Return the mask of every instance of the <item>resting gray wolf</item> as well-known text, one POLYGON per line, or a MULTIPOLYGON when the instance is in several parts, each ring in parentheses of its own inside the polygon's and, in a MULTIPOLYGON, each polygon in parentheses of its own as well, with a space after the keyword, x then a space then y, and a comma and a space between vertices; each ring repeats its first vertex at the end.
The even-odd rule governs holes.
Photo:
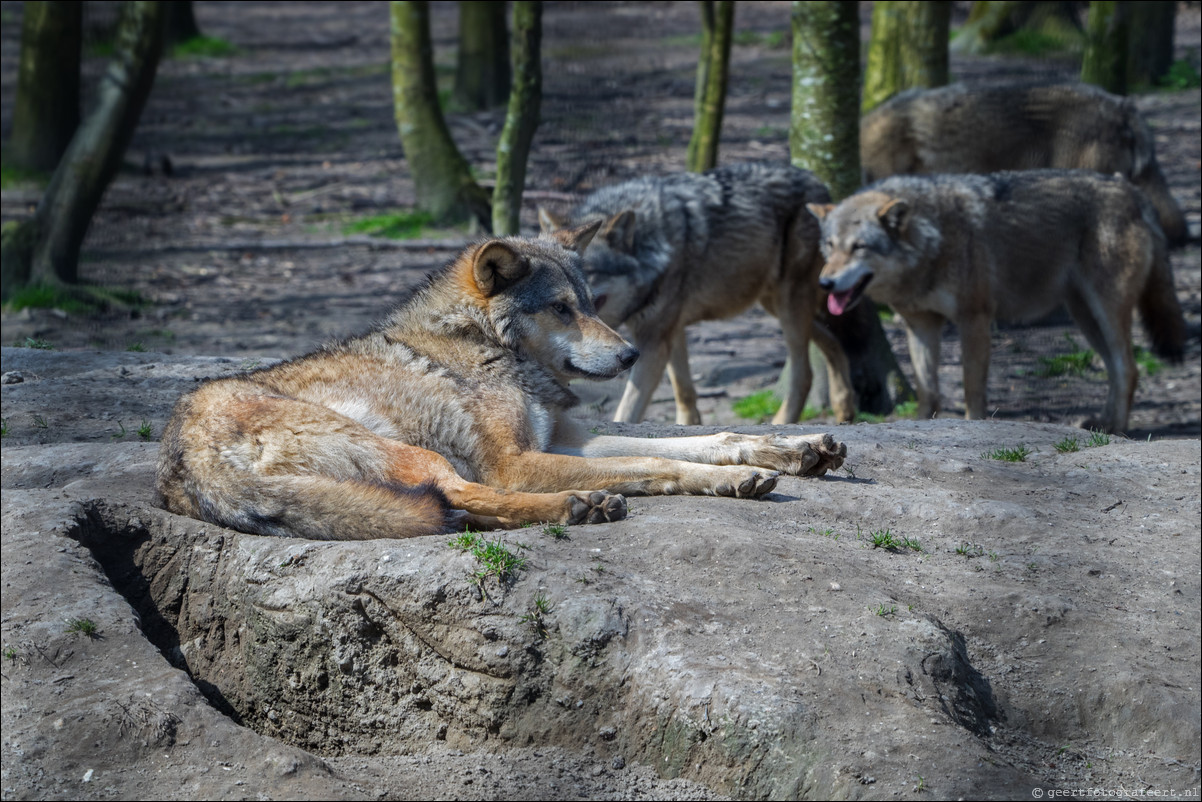
POLYGON ((710 494, 758 498, 773 489, 780 473, 816 476, 841 465, 847 450, 828 436, 720 435, 659 440, 590 435, 566 415, 576 400, 567 384, 573 378, 611 378, 635 362, 638 352, 597 317, 578 257, 598 228, 597 224, 538 239, 492 239, 474 246, 432 277, 375 330, 289 362, 208 383, 180 399, 165 430, 157 473, 157 490, 166 509, 250 533, 326 539, 356 539, 434 534, 458 527, 510 527, 532 522, 591 523, 624 518, 627 508, 623 494, 710 494))
POLYGON ((1119 173, 1139 187, 1152 202, 1171 246, 1184 243, 1189 235, 1184 215, 1169 191, 1157 161, 1153 137, 1133 101, 1085 84, 1029 86, 971 87, 959 84, 930 90, 910 90, 899 94, 872 110, 861 120, 861 160, 866 184, 895 174, 974 173, 1046 168, 1088 169, 1108 174, 1119 173))
POLYGON ((890 305, 904 319, 917 382, 919 417, 928 417, 939 411, 938 368, 941 329, 946 320, 957 325, 961 340, 967 418, 984 418, 991 321, 1035 321, 1063 302, 1107 368, 1110 389, 1101 419, 1086 424, 1118 433, 1126 429, 1137 378, 1131 337, 1132 315, 1137 306, 1158 354, 1180 361, 1186 333, 1161 232, 1148 200, 1123 178, 1086 171, 1037 170, 986 175, 897 176, 866 187, 837 205, 808 207, 822 220, 823 251, 827 259, 822 278, 831 314, 841 314, 866 293, 876 301, 890 305))
POLYGON ((818 245, 818 226, 805 209, 805 204, 829 202, 829 191, 811 173, 787 165, 739 164, 704 172, 641 178, 595 191, 565 219, 540 208, 540 222, 545 233, 592 221, 605 221, 600 234, 585 256, 585 272, 594 290, 599 315, 611 326, 627 325, 642 357, 630 377, 613 420, 635 422, 641 420, 667 365, 675 395, 678 424, 700 424, 696 391, 691 380, 684 329, 693 322, 732 317, 759 301, 781 324, 793 368, 787 395, 772 422, 789 423, 799 420, 812 379, 807 346, 812 337, 828 360, 832 405, 839 420, 848 421, 855 413, 847 359, 833 334, 813 320, 819 307, 818 276, 822 266, 818 245))

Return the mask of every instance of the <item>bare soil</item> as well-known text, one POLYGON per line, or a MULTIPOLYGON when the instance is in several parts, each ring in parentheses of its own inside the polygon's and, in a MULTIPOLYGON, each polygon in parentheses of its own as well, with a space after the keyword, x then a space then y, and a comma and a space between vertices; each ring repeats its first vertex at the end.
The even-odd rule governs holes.
MULTIPOLYGON (((85 280, 136 290, 150 303, 138 311, 81 317, 47 309, 3 313, 3 342, 12 346, 35 337, 61 349, 130 347, 179 354, 281 357, 308 351, 329 339, 355 334, 383 315, 399 293, 445 262, 471 237, 463 230, 425 231, 418 241, 402 242, 342 233, 349 221, 412 206, 414 194, 395 128, 389 84, 387 7, 382 4, 347 2, 333 6, 299 3, 196 4, 201 28, 238 48, 230 57, 165 60, 123 173, 110 189, 89 233, 82 269, 85 280)), ((523 224, 534 232, 538 203, 563 208, 591 189, 637 175, 681 169, 690 128, 698 22, 693 4, 551 3, 545 13, 543 121, 533 146, 523 224)), ((1144 371, 1131 423, 1133 437, 1202 435, 1200 313, 1200 92, 1195 89, 1144 95, 1137 100, 1155 131, 1160 161, 1191 225, 1192 241, 1172 257, 1191 335, 1184 365, 1144 371)), ((721 159, 788 159, 789 92, 788 3, 740 3, 721 159)), ((988 398, 998 418, 1075 422, 1101 408, 1107 386, 1099 363, 1082 376, 1041 377, 1041 359, 1084 348, 1084 338, 1063 318, 1025 329, 1001 327, 995 335, 988 398)), ((693 326, 688 341, 706 422, 734 424, 733 401, 774 384, 786 356, 777 325, 760 309, 729 320, 693 326)), ((953 58, 953 78, 971 81, 1073 79, 1075 61, 1055 58, 953 58)), ((503 111, 450 115, 453 136, 483 182, 491 177, 503 111)), ((19 46, 19 4, 4 3, 0 123, 9 129, 19 46)), ((454 4, 434 3, 435 58, 443 81, 452 78, 456 22, 454 4)), ((962 409, 958 338, 948 328, 941 379, 949 416, 962 409)), ((1188 4, 1179 10, 1177 56, 1198 63, 1199 9, 1188 4)), ((20 218, 37 202, 36 186, 4 190, 2 219, 20 218)), ((592 410, 603 419, 615 407, 622 381, 614 381, 588 394, 592 410)), ((670 422, 674 414, 666 379, 647 419, 670 422)), ((887 330, 904 370, 910 368, 900 324, 889 320, 887 330)))
MULTIPOLYGON (((42 309, 3 314, 3 344, 42 338, 57 350, 3 349, 2 798, 498 798, 1022 798, 1072 787, 1197 795, 1199 776, 1200 511, 1200 91, 1141 96, 1171 186, 1188 214, 1193 240, 1172 256, 1191 334, 1185 363, 1141 377, 1131 438, 1061 454, 1055 443, 1088 435, 1065 424, 1102 406, 1105 376, 1037 378, 1038 358, 1070 350, 1062 323, 997 331, 990 395, 1000 421, 957 421, 958 345, 949 331, 942 379, 954 412, 944 420, 838 426, 851 454, 846 470, 820 480, 784 479, 764 503, 693 497, 632 499, 629 519, 552 536, 536 529, 495 535, 530 558, 514 582, 474 591, 471 561, 440 538, 327 544, 240 535, 154 510, 150 491, 159 435, 175 399, 202 378, 225 375, 361 330, 472 236, 463 230, 429 231, 413 243, 344 235, 344 222, 411 205, 414 196, 390 111, 386 3, 197 3, 200 26, 239 47, 227 58, 165 61, 125 171, 111 189, 89 235, 83 274, 97 283, 138 289, 151 303, 139 311, 80 318, 42 309), (920 549, 872 547, 873 532, 914 539, 920 549), (539 592, 553 603, 541 630, 526 619, 539 592), (1025 445, 1026 462, 991 460, 989 451, 1025 445), (98 638, 68 631, 69 620, 94 621, 98 638)), ((610 181, 682 167, 690 123, 697 22, 693 3, 547 3, 545 18, 546 94, 523 221, 533 231, 536 203, 561 204, 610 181)), ((787 3, 741 3, 722 159, 787 159, 788 93, 787 3)), ((759 312, 694 327, 689 340, 707 424, 734 425, 733 400, 773 384, 785 355, 774 320, 759 312)), ((957 79, 1071 78, 1072 64, 1058 59, 953 59, 957 79)), ((647 425, 607 425, 621 382, 591 388, 584 413, 612 433, 676 435, 666 382, 647 425)), ((486 181, 501 115, 452 115, 453 136, 486 181)), ((3 2, 0 122, 10 125, 20 4, 3 2)), ((437 61, 448 76, 454 43, 454 4, 433 3, 437 61)), ((1198 61, 1199 8, 1180 8, 1178 55, 1198 61)), ((38 192, 20 188, 3 192, 3 219, 26 215, 38 192)), ((900 360, 909 367, 899 330, 886 324, 900 360)))

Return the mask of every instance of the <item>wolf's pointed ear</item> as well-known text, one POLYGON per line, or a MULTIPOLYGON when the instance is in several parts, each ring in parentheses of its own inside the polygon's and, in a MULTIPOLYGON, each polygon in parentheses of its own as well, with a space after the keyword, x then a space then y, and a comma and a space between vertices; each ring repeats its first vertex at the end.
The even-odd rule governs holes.
POLYGON ((900 235, 904 229, 909 217, 910 209, 909 205, 902 199, 895 198, 882 205, 877 211, 877 216, 880 223, 887 232, 894 236, 900 235))
POLYGON ((600 227, 602 221, 595 221, 575 228, 556 230, 550 236, 566 249, 582 254, 600 227))
POLYGON ((541 232, 545 234, 550 234, 568 228, 570 224, 568 218, 554 213, 540 205, 538 208, 538 218, 541 232))
POLYGON ((835 204, 821 204, 809 203, 806 207, 812 215, 820 221, 823 221, 830 212, 835 208, 835 204))
POLYGON ((490 297, 504 290, 528 274, 530 270, 530 263, 523 258, 509 245, 500 241, 492 241, 483 245, 476 251, 473 261, 473 275, 477 287, 485 297, 490 297))
POLYGON ((631 210, 626 210, 612 217, 606 221, 602 230, 602 234, 610 248, 627 253, 633 253, 634 249, 635 227, 636 219, 635 212, 631 210))

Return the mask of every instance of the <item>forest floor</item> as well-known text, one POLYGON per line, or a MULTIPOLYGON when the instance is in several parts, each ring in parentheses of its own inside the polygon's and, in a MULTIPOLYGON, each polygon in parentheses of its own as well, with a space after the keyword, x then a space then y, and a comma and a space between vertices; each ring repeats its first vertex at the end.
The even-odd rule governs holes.
MULTIPOLYGON (((838 798, 1031 798, 1031 788, 1168 789, 1198 795, 1198 519, 1202 286, 1199 245, 1202 96, 1198 89, 1140 95, 1171 188, 1188 215, 1192 240, 1172 258, 1190 332, 1185 363, 1141 375, 1130 439, 1062 455, 1053 445, 1081 433, 1064 425, 1102 406, 1105 376, 1038 378, 1039 363, 1084 340, 1059 322, 996 332, 989 396, 1003 422, 903 421, 832 427, 852 455, 843 471, 819 480, 785 479, 764 503, 693 497, 633 498, 627 521, 573 530, 565 540, 526 530, 497 535, 531 550, 529 571, 495 599, 469 597, 465 560, 440 538, 327 544, 241 535, 152 509, 156 442, 175 400, 198 380, 300 353, 363 329, 474 236, 466 230, 424 230, 407 242, 348 232, 356 221, 413 207, 413 191, 391 112, 387 3, 196 3, 200 27, 236 48, 222 57, 165 60, 127 161, 92 224, 81 270, 89 282, 138 291, 147 302, 136 311, 89 316, 36 308, 3 313, 3 345, 51 345, 56 351, 3 349, 3 798, 705 798, 717 791, 754 798, 833 794, 838 798), (306 630, 313 654, 401 645, 421 658, 358 661, 370 689, 297 683, 288 660, 257 673, 245 662, 290 638, 238 639, 256 623, 325 600, 353 617, 306 630), (504 675, 565 684, 528 698, 512 694, 525 729, 503 738, 470 717, 477 633, 519 669, 504 675), (136 571, 105 573, 100 561, 141 536, 162 555, 154 603, 181 622, 174 647, 148 641, 150 610, 131 607, 136 571), (356 623, 362 610, 393 626, 374 606, 352 606, 349 577, 384 595, 422 644, 394 627, 384 639, 356 623), (282 680, 231 720, 206 703, 199 690, 237 692, 244 678, 282 680), (555 600, 545 644, 520 618, 538 590, 555 600), (874 548, 867 540, 880 531, 917 539, 921 549, 874 548), (185 650, 235 679, 185 673, 185 650), (213 603, 281 589, 288 601, 253 595, 237 616, 213 603), (988 452, 1020 444, 1031 449, 1026 462, 1001 463, 988 452), (400 671, 439 668, 439 682, 396 681, 400 671), (289 718, 319 703, 330 708, 308 728, 289 718), (64 618, 98 624, 96 639, 64 630, 64 618), (988 727, 962 727, 964 701, 988 727), (431 735, 405 738, 401 728, 426 724, 431 735), (185 610, 205 632, 183 632, 185 610), (575 661, 578 640, 597 660, 575 661)), ((533 233, 537 203, 564 208, 592 189, 634 176, 683 169, 699 37, 696 3, 546 3, 544 121, 535 140, 522 223, 533 233)), ((740 2, 721 160, 788 160, 789 3, 740 2)), ((759 310, 688 331, 706 424, 741 424, 732 402, 773 385, 785 355, 775 320, 759 310)), ((1071 58, 952 58, 956 80, 1072 79, 1071 58)), ((451 131, 482 182, 490 180, 501 111, 449 116, 451 131)), ((21 4, 1 2, 0 128, 11 127, 21 4)), ((437 65, 448 81, 453 63, 455 4, 432 3, 437 65)), ((1181 5, 1176 55, 1198 66, 1200 8, 1181 5)), ((961 400, 958 341, 947 332, 941 378, 953 417, 961 400)), ((32 184, 4 186, 3 220, 29 215, 40 191, 32 184)), ((594 387, 584 414, 608 419, 622 383, 594 387)), ((606 426, 610 432, 662 437, 677 430, 656 424, 606 426)), ((674 411, 665 382, 649 419, 669 422, 674 411)), ((885 322, 900 362, 910 368, 898 322, 885 322)))
MULTIPOLYGON (((468 230, 419 230, 414 240, 392 240, 353 232, 354 224, 413 208, 413 189, 397 136, 389 84, 387 7, 381 3, 196 4, 201 29, 234 45, 228 56, 165 59, 122 173, 112 185, 91 227, 80 268, 85 281, 137 291, 147 303, 136 310, 88 316, 41 308, 2 313, 4 345, 41 341, 60 349, 126 349, 257 358, 296 356, 330 339, 356 334, 384 315, 395 297, 446 262, 473 236, 468 230)), ((523 214, 523 230, 535 231, 538 204, 562 211, 592 189, 632 177, 682 169, 691 121, 698 24, 695 5, 686 3, 550 3, 545 11, 543 120, 533 147, 523 214)), ((1200 346, 1200 91, 1195 89, 1141 95, 1137 101, 1154 129, 1160 162, 1190 222, 1192 242, 1172 255, 1177 285, 1191 333, 1184 364, 1143 370, 1130 429, 1135 438, 1202 435, 1200 346)), ((787 160, 790 94, 789 3, 740 3, 720 160, 787 160)), ((1073 423, 1101 407, 1107 387, 1099 359, 1082 375, 1042 376, 1041 362, 1085 347, 1080 333, 1065 318, 1031 327, 996 329, 988 395, 995 417, 1073 423)), ((689 349, 706 423, 740 423, 734 401, 773 386, 786 354, 775 320, 759 310, 689 328, 689 349)), ((1072 80, 1076 66, 1072 57, 952 57, 953 79, 967 81, 1072 80)), ((503 109, 448 116, 452 134, 482 183, 491 181, 503 109)), ((19 44, 19 4, 4 3, 0 122, 9 130, 19 44)), ((439 80, 449 86, 453 74, 456 20, 454 4, 434 3, 432 18, 439 80)), ((941 376, 947 416, 963 410, 958 338, 950 326, 945 335, 941 376)), ((1183 4, 1177 22, 1177 57, 1198 64, 1199 8, 1183 4)), ((3 220, 29 215, 39 195, 36 184, 14 184, 3 192, 3 220)), ((589 390, 590 414, 608 418, 621 392, 621 379, 589 390)), ((672 421, 671 389, 665 378, 647 419, 672 421)), ((911 370, 900 322, 885 323, 902 368, 911 370)), ((103 59, 91 58, 86 71, 95 76, 103 59)))

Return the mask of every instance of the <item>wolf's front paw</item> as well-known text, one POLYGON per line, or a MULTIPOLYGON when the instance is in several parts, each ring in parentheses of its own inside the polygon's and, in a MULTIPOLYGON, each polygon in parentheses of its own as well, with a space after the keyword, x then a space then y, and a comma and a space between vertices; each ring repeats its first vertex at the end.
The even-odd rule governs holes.
POLYGON ((739 449, 739 461, 745 464, 768 468, 788 475, 807 476, 818 476, 841 467, 846 455, 846 445, 837 442, 828 434, 799 436, 779 435, 731 435, 732 441, 739 449))
POLYGON ((813 461, 808 468, 798 473, 798 475, 811 476, 821 476, 827 472, 836 470, 842 466, 847 454, 846 444, 838 442, 829 434, 822 434, 812 440, 809 444, 809 450, 813 457, 813 461))
POLYGON ((717 484, 713 489, 714 495, 742 498, 758 498, 772 491, 775 487, 779 478, 779 473, 774 471, 739 469, 727 479, 717 484))
POLYGON ((568 501, 568 524, 593 524, 621 520, 627 516, 627 502, 622 495, 609 493, 608 491, 594 491, 590 492, 570 493, 568 501))

